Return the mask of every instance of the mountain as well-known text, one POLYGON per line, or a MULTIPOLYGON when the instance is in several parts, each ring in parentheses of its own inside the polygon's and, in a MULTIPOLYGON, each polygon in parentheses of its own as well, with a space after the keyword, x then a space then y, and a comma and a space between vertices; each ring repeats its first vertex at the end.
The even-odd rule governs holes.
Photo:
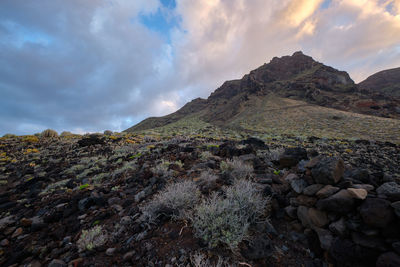
POLYGON ((242 79, 238 80, 227 81, 206 99, 197 98, 188 103, 176 112, 166 116, 157 118, 149 118, 126 130, 126 132, 138 132, 152 129, 174 131, 204 129, 204 127, 235 130, 248 132, 305 135, 314 135, 324 137, 339 137, 346 138, 351 137, 387 139, 387 131, 394 133, 400 131, 400 110, 400 99, 360 87, 354 82, 346 72, 337 70, 316 61, 301 52, 296 52, 292 56, 276 57, 269 62, 245 75, 242 79))
POLYGON ((365 80, 363 82, 359 83, 359 87, 363 89, 372 90, 372 91, 382 93, 387 95, 396 97, 400 97, 400 68, 391 69, 382 71, 370 76, 365 80))

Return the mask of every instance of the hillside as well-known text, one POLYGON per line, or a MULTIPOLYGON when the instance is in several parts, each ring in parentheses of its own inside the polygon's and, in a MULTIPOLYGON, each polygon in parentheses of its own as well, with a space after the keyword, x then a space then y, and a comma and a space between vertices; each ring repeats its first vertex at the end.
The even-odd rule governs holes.
POLYGON ((204 130, 199 125, 206 124, 210 127, 218 128, 222 131, 233 130, 237 133, 278 134, 291 134, 301 136, 309 136, 368 139, 396 142, 400 142, 398 134, 400 127, 399 98, 378 94, 369 90, 360 89, 353 81, 346 72, 340 71, 317 62, 300 52, 280 58, 273 58, 270 63, 264 65, 246 75, 240 80, 227 81, 206 99, 196 99, 188 103, 175 113, 159 118, 149 118, 126 130, 126 132, 143 132, 147 131, 166 132, 172 129, 178 134, 192 128, 193 132, 204 130), (178 127, 189 123, 190 127, 178 127))
POLYGON ((368 89, 378 93, 381 93, 390 96, 396 97, 400 97, 400 68, 391 69, 382 71, 370 76, 365 80, 359 83, 359 87, 363 89, 368 89))

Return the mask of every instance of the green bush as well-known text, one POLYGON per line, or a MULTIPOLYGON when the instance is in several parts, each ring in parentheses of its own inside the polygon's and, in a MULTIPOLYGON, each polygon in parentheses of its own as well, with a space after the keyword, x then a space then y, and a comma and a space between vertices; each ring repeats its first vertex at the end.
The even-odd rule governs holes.
POLYGON ((260 219, 264 214, 268 199, 264 199, 257 191, 253 183, 245 180, 237 180, 233 186, 225 189, 225 199, 214 192, 209 199, 205 200, 199 205, 195 209, 191 219, 196 236, 200 238, 206 242, 210 248, 214 248, 220 245, 225 245, 233 250, 248 236, 248 232, 250 225, 260 219))
POLYGON ((81 236, 77 242, 77 245, 80 252, 87 250, 92 250, 97 247, 99 247, 103 245, 107 242, 108 238, 108 236, 105 230, 103 230, 102 226, 97 225, 92 228, 88 230, 82 230, 81 236))
POLYGON ((167 210, 171 213, 172 219, 183 219, 187 217, 187 212, 191 210, 199 201, 200 193, 197 187, 194 182, 190 181, 185 181, 171 184, 162 191, 155 196, 149 203, 142 208, 143 215, 143 219, 149 220, 150 222, 154 222, 160 214, 167 210))
POLYGON ((50 129, 47 129, 43 131, 40 136, 43 138, 54 138, 58 137, 58 133, 54 130, 50 129))

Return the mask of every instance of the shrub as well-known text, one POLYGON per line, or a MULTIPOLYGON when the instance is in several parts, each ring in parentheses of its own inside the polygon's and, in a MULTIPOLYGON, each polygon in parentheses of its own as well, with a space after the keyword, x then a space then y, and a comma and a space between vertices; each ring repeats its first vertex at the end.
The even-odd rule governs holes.
POLYGON ((204 240, 210 248, 214 248, 219 245, 226 245, 232 250, 236 249, 240 242, 248 236, 248 230, 251 224, 256 222, 263 214, 268 200, 262 198, 261 194, 257 192, 253 183, 245 180, 237 180, 233 186, 225 189, 226 198, 221 197, 215 193, 209 198, 196 207, 191 219, 196 236, 204 240))
POLYGON ((6 133, 8 134, 4 134, 3 137, 6 138, 13 138, 17 136, 14 134, 6 133))
POLYGON ((164 176, 169 175, 169 165, 172 164, 168 161, 162 160, 162 161, 151 169, 152 172, 160 176, 164 176))
POLYGON ((105 130, 104 133, 104 135, 108 135, 109 136, 113 135, 113 132, 109 130, 105 130))
POLYGON ((213 189, 217 186, 217 182, 218 176, 209 171, 205 171, 203 172, 202 172, 200 177, 197 183, 200 187, 202 191, 203 192, 207 192, 213 189))
POLYGON ((54 130, 50 129, 48 129, 44 130, 41 134, 41 137, 44 138, 54 138, 58 137, 58 133, 54 130))
POLYGON ((171 215, 172 219, 183 219, 187 216, 187 212, 195 206, 199 202, 200 193, 197 187, 193 181, 184 181, 172 184, 171 184, 162 191, 155 196, 149 203, 142 208, 144 219, 148 219, 150 222, 154 222, 160 214, 168 212, 168 215, 171 215))
POLYGON ((221 162, 220 167, 221 171, 228 174, 235 180, 247 178, 252 176, 253 171, 253 167, 250 165, 245 163, 237 158, 232 159, 234 160, 229 160, 229 159, 223 162, 221 162))
POLYGON ((62 137, 66 137, 74 135, 70 132, 68 131, 63 131, 60 135, 62 137))
POLYGON ((101 226, 97 225, 92 228, 88 230, 82 230, 82 232, 80 237, 77 243, 78 248, 80 252, 87 250, 91 250, 97 247, 99 247, 103 245, 107 242, 108 236, 106 232, 101 226))
POLYGON ((218 260, 214 265, 212 262, 204 253, 197 251, 190 255, 190 260, 193 266, 196 267, 235 267, 238 265, 230 263, 228 260, 224 259, 220 256, 218 256, 218 260))
POLYGON ((30 143, 35 143, 39 142, 39 141, 38 137, 30 135, 26 136, 23 138, 24 143, 25 142, 30 143))

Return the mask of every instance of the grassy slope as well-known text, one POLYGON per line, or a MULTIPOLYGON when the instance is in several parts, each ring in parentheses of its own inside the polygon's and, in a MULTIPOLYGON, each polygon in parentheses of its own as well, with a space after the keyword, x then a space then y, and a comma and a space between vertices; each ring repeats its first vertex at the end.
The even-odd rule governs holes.
POLYGON ((181 134, 191 136, 199 135, 224 138, 225 137, 234 138, 249 134, 256 135, 261 137, 266 135, 271 136, 287 135, 302 136, 306 137, 311 136, 342 139, 366 139, 382 141, 389 141, 395 143, 400 143, 400 121, 398 120, 365 115, 341 111, 334 109, 313 105, 300 101, 268 95, 261 97, 252 97, 237 108, 241 111, 233 117, 226 121, 224 125, 219 124, 219 126, 206 122, 202 119, 210 110, 204 110, 185 117, 173 123, 163 126, 140 132, 146 134, 153 133, 157 134, 170 135, 181 134))

